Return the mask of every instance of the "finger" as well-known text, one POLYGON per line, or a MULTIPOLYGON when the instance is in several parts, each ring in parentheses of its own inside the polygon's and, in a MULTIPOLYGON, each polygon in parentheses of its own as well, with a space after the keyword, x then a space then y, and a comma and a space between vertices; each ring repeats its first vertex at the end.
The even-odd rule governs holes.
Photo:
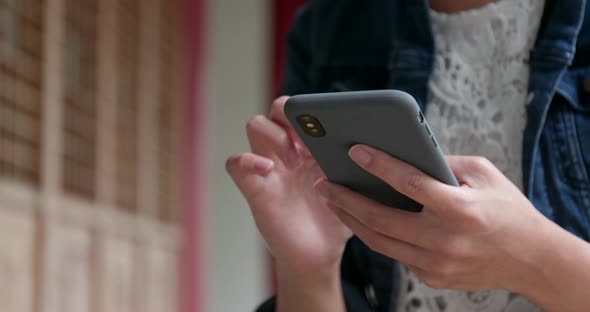
POLYGON ((289 135, 295 146, 297 151, 300 155, 311 156, 311 154, 299 136, 293 128, 288 120, 284 111, 284 107, 289 97, 287 96, 281 96, 273 101, 270 112, 270 119, 278 124, 285 129, 289 135))
POLYGON ((429 249, 438 248, 435 244, 438 240, 427 237, 431 231, 423 215, 409 212, 385 206, 345 187, 331 183, 324 179, 315 183, 315 187, 324 199, 332 203, 344 211, 366 227, 374 231, 398 240, 429 249))
POLYGON ((406 266, 417 276, 419 280, 427 286, 434 289, 443 289, 466 290, 470 290, 472 291, 477 290, 472 288, 469 284, 464 284, 458 279, 459 277, 454 274, 449 275, 437 273, 436 270, 441 268, 435 268, 434 271, 432 266, 428 269, 426 269, 410 265, 406 266))
POLYGON ((461 188, 451 186, 438 181, 416 168, 400 160, 394 158, 380 151, 365 145, 355 145, 349 150, 349 155, 358 165, 387 183, 399 192, 429 208, 451 208, 461 197, 461 188))
POLYGON ((452 170, 460 184, 475 188, 482 188, 493 184, 495 175, 493 172, 500 172, 487 158, 476 156, 447 156, 447 160, 452 170))
POLYGON ((414 265, 404 263, 410 271, 411 271, 417 276, 420 281, 424 283, 429 282, 427 283, 431 284, 430 281, 434 280, 434 276, 429 270, 422 268, 418 267, 414 265))
POLYGON ((276 99, 275 99, 271 105, 270 112, 270 119, 274 121, 280 125, 285 128, 291 128, 290 124, 284 112, 284 107, 286 102, 289 98, 289 96, 282 96, 276 99))
POLYGON ((333 203, 327 202, 326 204, 350 230, 370 248, 375 251, 394 259, 420 267, 427 268, 428 266, 426 259, 428 259, 428 254, 426 250, 408 243, 386 236, 367 227, 345 211, 341 209, 333 203))
POLYGON ((256 197, 258 192, 264 188, 266 177, 272 170, 274 166, 274 162, 271 160, 252 153, 244 153, 229 157, 226 161, 226 169, 229 174, 236 185, 245 198, 249 201, 256 197))
POLYGON ((274 162, 267 158, 251 153, 243 153, 241 154, 233 155, 226 160, 226 170, 235 181, 240 181, 243 176, 255 174, 262 176, 266 176, 274 167, 274 162))
POLYGON ((255 153, 265 157, 270 158, 274 156, 287 162, 293 164, 297 162, 298 156, 297 152, 294 147, 293 143, 284 129, 263 115, 257 115, 250 119, 246 126, 246 130, 251 149, 255 153))
POLYGON ((427 271, 423 269, 410 264, 404 263, 405 266, 416 275, 419 277, 423 274, 427 274, 428 271, 427 271))

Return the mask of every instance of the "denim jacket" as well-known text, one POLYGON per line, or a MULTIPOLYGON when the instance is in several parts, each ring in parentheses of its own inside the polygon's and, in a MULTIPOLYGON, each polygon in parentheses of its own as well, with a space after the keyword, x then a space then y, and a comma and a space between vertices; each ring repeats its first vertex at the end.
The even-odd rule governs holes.
MULTIPOLYGON (((538 210, 565 229, 586 240, 590 240, 590 5, 584 0, 547 0, 535 46, 530 55, 530 71, 529 89, 531 101, 527 108, 527 124, 524 131, 522 164, 524 193, 538 210)), ((288 49, 286 73, 283 93, 287 95, 320 92, 379 89, 401 89, 413 95, 425 112, 427 104, 427 82, 433 69, 434 55, 434 43, 426 0, 315 0, 301 9, 287 39, 288 49)), ((391 311, 395 304, 396 282, 396 267, 394 261, 369 250, 359 239, 353 238, 348 243, 342 265, 343 290, 349 311, 391 311)), ((261 311, 272 310, 272 300, 261 307, 261 311)))

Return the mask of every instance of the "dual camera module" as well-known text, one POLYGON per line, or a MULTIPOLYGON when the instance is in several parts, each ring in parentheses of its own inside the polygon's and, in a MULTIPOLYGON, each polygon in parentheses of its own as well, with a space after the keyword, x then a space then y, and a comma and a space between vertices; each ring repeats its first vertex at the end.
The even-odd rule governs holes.
POLYGON ((311 115, 306 114, 300 115, 296 117, 296 119, 299 125, 306 134, 312 137, 320 137, 325 136, 326 132, 317 118, 311 115))

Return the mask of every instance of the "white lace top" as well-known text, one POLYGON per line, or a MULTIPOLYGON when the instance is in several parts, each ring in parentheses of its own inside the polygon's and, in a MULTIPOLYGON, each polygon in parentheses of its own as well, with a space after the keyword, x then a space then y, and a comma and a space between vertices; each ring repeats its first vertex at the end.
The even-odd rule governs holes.
MULTIPOLYGON (((529 74, 529 55, 537 35, 544 6, 544 0, 500 0, 477 9, 451 14, 447 14, 430 11, 436 49, 435 66, 429 82, 429 103, 426 113, 427 120, 444 152, 448 154, 486 156, 514 183, 522 189, 521 161, 523 132, 526 121, 526 106, 530 100, 527 93, 529 74)), ((397 311, 435 312, 516 312, 540 311, 540 309, 521 296, 501 290, 470 292, 431 289, 424 284, 411 272, 402 266, 401 284, 397 311)))

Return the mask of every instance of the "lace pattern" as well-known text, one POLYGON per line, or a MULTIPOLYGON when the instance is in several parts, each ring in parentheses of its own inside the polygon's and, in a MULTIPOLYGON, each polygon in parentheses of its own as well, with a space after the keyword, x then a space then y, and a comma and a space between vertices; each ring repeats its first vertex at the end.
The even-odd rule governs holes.
MULTIPOLYGON (((486 157, 517 186, 522 189, 521 161, 523 132, 526 122, 526 107, 528 103, 529 55, 535 41, 544 7, 544 0, 499 0, 478 9, 452 14, 446 14, 430 11, 436 47, 435 66, 429 82, 429 103, 426 115, 430 126, 445 154, 478 155, 486 157)), ((471 292, 430 289, 402 264, 401 289, 397 311, 410 312, 469 312, 473 311, 498 312, 529 312, 541 310, 522 296, 502 290, 471 292)))
POLYGON ((437 47, 435 67, 429 82, 430 101, 426 114, 428 120, 443 150, 448 154, 471 155, 479 155, 487 157, 514 183, 522 189, 521 161, 523 132, 526 122, 526 105, 528 101, 529 55, 535 41, 544 5, 543 0, 502 0, 487 5, 482 8, 454 14, 431 13, 435 42, 437 47))
POLYGON ((405 267, 401 266, 401 280, 405 282, 401 284, 400 297, 400 305, 396 311, 401 312, 538 312, 543 311, 524 297, 504 290, 492 290, 472 292, 467 292, 451 290, 435 290, 430 288, 419 280, 416 276, 405 267))

